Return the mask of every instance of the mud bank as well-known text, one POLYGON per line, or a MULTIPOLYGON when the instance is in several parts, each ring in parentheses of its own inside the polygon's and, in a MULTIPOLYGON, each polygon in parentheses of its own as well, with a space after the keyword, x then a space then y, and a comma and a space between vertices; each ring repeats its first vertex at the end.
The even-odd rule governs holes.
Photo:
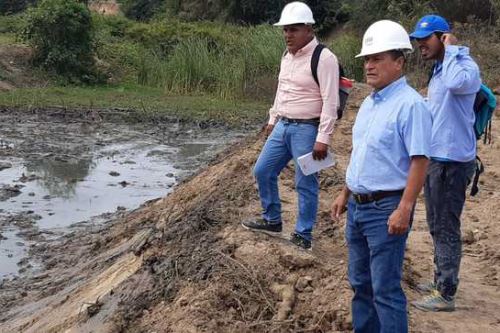
MULTIPOLYGON (((246 331, 261 332, 270 328, 286 330, 310 327, 328 327, 349 328, 346 300, 330 303, 340 297, 339 290, 346 289, 344 272, 344 251, 342 238, 337 228, 328 223, 327 214, 323 212, 318 234, 331 240, 326 246, 318 246, 313 253, 302 253, 282 239, 265 239, 240 229, 239 222, 243 217, 258 213, 258 199, 251 171, 263 143, 262 138, 250 137, 220 154, 212 164, 177 187, 175 191, 164 199, 148 203, 131 213, 121 212, 107 223, 86 227, 49 242, 36 244, 32 248, 44 266, 39 272, 4 282, 0 292, 2 305, 0 327, 7 331, 43 332, 68 330, 110 332, 124 330, 133 331, 150 330, 186 332, 191 331, 246 331), (317 313, 303 312, 316 297, 315 303, 322 311, 317 313), (293 320, 288 317, 293 309, 299 316, 293 320), (317 287, 325 283, 329 286, 328 292, 317 287), (320 258, 328 258, 328 265, 320 258), (163 321, 166 313, 169 320, 163 321)), ((331 189, 340 184, 342 179, 337 169, 330 169, 322 178, 322 187, 331 189)), ((288 205, 294 205, 292 167, 283 172, 288 205)), ((288 207, 287 219, 293 220, 293 209, 288 207)), ((290 222, 286 233, 294 228, 290 222)))
MULTIPOLYGON (((338 124, 332 146, 337 155, 338 165, 321 174, 320 207, 312 252, 303 252, 282 239, 254 233, 242 229, 239 224, 243 218, 256 214, 259 210, 258 198, 251 170, 264 141, 262 137, 250 137, 221 153, 209 166, 183 182, 167 197, 147 203, 135 211, 119 213, 106 223, 77 230, 47 244, 39 244, 38 252, 44 257, 44 267, 39 273, 4 282, 0 289, 0 331, 11 332, 284 332, 347 332, 352 330, 349 311, 351 292, 346 277, 347 254, 343 233, 344 223, 336 225, 329 220, 329 204, 342 185, 350 148, 350 136, 354 113, 368 89, 358 87, 345 120, 338 124)), ((468 200, 464 220, 465 233, 473 236, 464 239, 463 287, 458 297, 459 310, 451 314, 428 314, 409 308, 411 332, 497 332, 500 326, 500 293, 498 281, 499 251, 495 241, 500 236, 498 199, 500 195, 499 144, 495 141, 494 145, 480 148, 488 169, 483 179, 479 197, 468 200)), ((432 250, 425 224, 423 203, 419 201, 412 235, 409 243, 405 267, 404 286, 411 301, 420 297, 412 288, 421 279, 430 277, 432 250)), ((285 235, 293 230, 296 208, 293 179, 293 165, 285 169, 280 179, 285 225, 285 235)), ((500 133, 498 115, 493 133, 500 133)))
POLYGON ((115 211, 123 212, 135 208, 146 201, 165 196, 180 181, 205 164, 226 145, 244 136, 245 132, 213 126, 209 128, 201 128, 196 124, 164 120, 155 122, 133 123, 126 121, 127 113, 119 122, 83 118, 86 114, 76 111, 66 118, 62 113, 45 111, 40 113, 14 112, 0 112, 0 215, 0 278, 14 274, 18 271, 17 262, 21 273, 37 264, 24 257, 30 245, 46 238, 52 239, 61 236, 69 225, 90 220, 94 223, 108 221, 115 211))

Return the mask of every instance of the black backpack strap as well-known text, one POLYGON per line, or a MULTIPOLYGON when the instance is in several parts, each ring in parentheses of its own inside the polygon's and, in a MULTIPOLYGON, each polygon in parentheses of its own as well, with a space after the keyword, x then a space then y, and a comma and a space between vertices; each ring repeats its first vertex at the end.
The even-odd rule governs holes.
MULTIPOLYGON (((318 74, 318 68, 319 60, 322 50, 327 47, 326 46, 322 44, 318 44, 315 48, 313 52, 313 54, 311 58, 311 71, 314 79, 318 86, 319 86, 318 74)), ((342 77, 345 77, 345 75, 343 67, 338 62, 339 76, 339 82, 342 77)), ((343 115, 343 106, 339 106, 337 110, 337 119, 341 119, 343 115)))
POLYGON ((484 172, 484 166, 481 160, 477 155, 476 158, 476 169, 471 188, 470 196, 475 196, 479 191, 478 185, 479 179, 480 174, 484 172))
MULTIPOLYGON (((319 82, 317 74, 318 67, 320 55, 322 51, 326 46, 322 44, 318 44, 313 52, 313 54, 311 60, 311 70, 314 80, 319 86, 319 82)), ((339 80, 341 77, 345 77, 345 72, 339 61, 338 65, 339 67, 339 80)))
MULTIPOLYGON (((485 137, 486 135, 488 138, 488 144, 491 144, 492 138, 492 133, 491 135, 492 127, 492 118, 490 118, 489 123, 487 127, 487 133, 485 133, 485 137)), ((485 142, 486 144, 486 140, 485 138, 485 142)))
POLYGON ((319 61, 320 56, 322 51, 325 47, 326 46, 322 44, 318 44, 315 48, 311 59, 311 71, 314 79, 317 84, 319 85, 318 75, 317 73, 319 61))

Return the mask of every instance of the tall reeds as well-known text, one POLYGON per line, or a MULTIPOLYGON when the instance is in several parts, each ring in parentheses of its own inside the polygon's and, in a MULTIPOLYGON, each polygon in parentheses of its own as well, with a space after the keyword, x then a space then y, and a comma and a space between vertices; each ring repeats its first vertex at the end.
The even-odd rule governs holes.
POLYGON ((363 60, 355 57, 360 52, 361 48, 361 39, 356 35, 352 33, 344 33, 337 36, 329 45, 330 49, 334 52, 344 69, 346 76, 357 81, 363 81, 363 60))
POLYGON ((263 76, 274 76, 279 68, 280 57, 284 49, 284 44, 280 31, 269 27, 261 26, 242 30, 240 38, 228 38, 227 43, 205 37, 192 37, 182 40, 175 46, 170 54, 163 55, 151 50, 145 50, 141 58, 138 73, 138 80, 139 84, 161 87, 172 93, 210 93, 224 99, 244 97, 246 88, 253 85, 263 76))

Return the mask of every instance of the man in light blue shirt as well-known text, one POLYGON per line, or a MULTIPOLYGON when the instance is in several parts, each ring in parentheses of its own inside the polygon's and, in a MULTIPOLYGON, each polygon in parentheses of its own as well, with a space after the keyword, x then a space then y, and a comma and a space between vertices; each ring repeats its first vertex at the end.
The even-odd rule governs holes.
POLYGON ((401 25, 384 19, 375 23, 369 27, 364 36, 362 50, 360 56, 364 57, 364 66, 367 83, 374 88, 373 93, 365 99, 360 108, 353 129, 353 148, 346 176, 346 186, 332 204, 332 217, 336 222, 347 207, 346 239, 349 247, 348 275, 354 294, 352 301, 353 328, 356 333, 372 332, 393 333, 406 333, 408 329, 406 298, 401 286, 401 280, 405 246, 413 215, 416 199, 424 182, 430 148, 431 115, 422 97, 408 85, 403 74, 406 53, 412 49, 408 34, 401 25))
POLYGON ((481 84, 480 73, 477 65, 471 57, 467 47, 457 46, 457 38, 450 33, 450 28, 445 19, 436 15, 426 15, 418 22, 414 31, 410 36, 417 41, 423 59, 435 61, 428 89, 428 101, 433 120, 431 148, 431 159, 425 185, 425 196, 428 226, 433 239, 435 271, 433 280, 419 285, 418 290, 431 293, 421 301, 411 303, 420 309, 430 311, 453 311, 455 307, 454 297, 457 291, 459 270, 461 258, 461 244, 460 218, 465 202, 466 189, 472 178, 476 167, 476 139, 474 128, 475 115, 473 109, 474 101, 481 84))
POLYGON ((411 161, 410 156, 429 155, 429 148, 430 140, 427 131, 431 129, 430 118, 423 98, 408 85, 405 77, 401 77, 380 90, 376 90, 362 103, 353 128, 353 149, 346 177, 348 188, 355 193, 369 193, 377 191, 403 190, 406 185, 411 161), (423 125, 423 128, 415 128, 419 125, 423 125))

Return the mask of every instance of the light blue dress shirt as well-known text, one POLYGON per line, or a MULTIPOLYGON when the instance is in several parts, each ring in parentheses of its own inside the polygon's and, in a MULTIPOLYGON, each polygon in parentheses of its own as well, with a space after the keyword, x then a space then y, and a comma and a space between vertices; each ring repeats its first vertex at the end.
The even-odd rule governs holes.
POLYGON ((444 62, 436 64, 433 76, 429 84, 428 93, 428 101, 433 121, 431 148, 431 158, 441 161, 452 161, 467 162, 473 160, 476 155, 476 138, 473 127, 475 119, 473 108, 475 97, 480 88, 481 83, 479 67, 469 55, 469 48, 451 45, 445 48, 444 62))
POLYGON ((378 92, 374 92, 364 100, 357 115, 353 130, 353 148, 349 165, 347 171, 346 180, 348 188, 355 193, 365 193, 381 191, 399 190, 405 188, 412 156, 422 155, 428 157, 430 152, 430 136, 432 124, 430 113, 422 96, 407 84, 406 78, 402 77, 378 92))

